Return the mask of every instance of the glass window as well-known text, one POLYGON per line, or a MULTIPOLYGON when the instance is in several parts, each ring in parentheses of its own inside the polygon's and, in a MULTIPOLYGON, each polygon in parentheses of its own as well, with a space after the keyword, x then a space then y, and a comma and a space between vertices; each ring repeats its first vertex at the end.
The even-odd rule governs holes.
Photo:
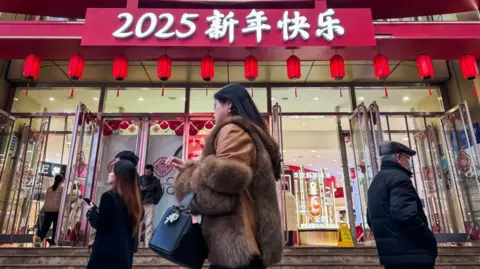
POLYGON ((162 88, 120 88, 119 96, 117 98, 117 88, 107 88, 106 100, 104 110, 106 112, 122 113, 127 112, 148 113, 152 112, 175 113, 180 113, 185 111, 185 96, 186 90, 183 88, 164 88, 164 95, 162 98, 162 88))
POLYGON ((340 96, 340 88, 301 87, 297 87, 297 96, 295 96, 295 87, 289 87, 287 88, 272 88, 272 104, 278 103, 282 108, 282 112, 336 112, 338 107, 338 112, 351 112, 351 102, 349 88, 342 88, 342 96, 340 96))
POLYGON ((12 112, 31 113, 51 112, 68 113, 72 113, 76 112, 77 106, 80 102, 84 103, 92 112, 98 112, 98 100, 100 96, 100 88, 75 88, 74 96, 70 98, 71 88, 29 88, 28 95, 25 95, 25 88, 17 88, 16 91, 12 108, 12 112))
MULTIPOLYGON (((206 88, 195 88, 191 89, 190 96, 190 112, 195 113, 206 113, 214 111, 214 103, 213 101, 215 93, 219 91, 219 89, 208 89, 208 93, 206 88)), ((253 99, 259 111, 264 113, 268 111, 267 108, 267 92, 266 88, 253 88, 247 87, 247 90, 251 93, 253 89, 253 99)))
POLYGON ((388 97, 385 96, 385 89, 382 87, 369 88, 355 87, 355 94, 359 105, 362 101, 367 105, 375 101, 377 102, 380 112, 443 112, 444 110, 442 103, 441 94, 437 87, 431 87, 432 95, 429 94, 428 88, 387 87, 388 93, 388 97))

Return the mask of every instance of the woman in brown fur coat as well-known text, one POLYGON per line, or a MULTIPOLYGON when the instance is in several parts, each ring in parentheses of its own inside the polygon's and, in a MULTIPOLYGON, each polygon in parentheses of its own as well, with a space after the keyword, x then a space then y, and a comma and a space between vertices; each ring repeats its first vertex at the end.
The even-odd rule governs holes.
POLYGON ((180 172, 175 182, 175 193, 179 201, 183 199, 187 193, 192 192, 197 195, 191 205, 192 214, 202 215, 203 234, 209 248, 208 258, 211 263, 210 269, 262 269, 279 262, 283 255, 283 246, 281 222, 276 190, 276 181, 280 176, 280 161, 279 148, 268 133, 267 127, 247 90, 239 84, 229 84, 215 94, 215 115, 216 125, 207 139, 200 161, 189 161, 185 163, 181 160, 171 157, 166 163, 172 165, 180 172))

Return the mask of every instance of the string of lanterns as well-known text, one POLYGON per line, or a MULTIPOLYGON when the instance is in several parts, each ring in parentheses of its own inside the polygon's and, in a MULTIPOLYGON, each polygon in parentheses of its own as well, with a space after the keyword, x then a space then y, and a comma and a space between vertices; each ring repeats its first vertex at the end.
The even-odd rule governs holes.
MULTIPOLYGON (((25 93, 27 96, 30 83, 38 78, 42 61, 37 55, 31 54, 25 58, 23 70, 22 74, 28 81, 25 93)), ((429 95, 431 95, 430 81, 435 74, 431 58, 426 54, 421 54, 416 58, 417 67, 420 77, 428 87, 429 95)), ((383 83, 390 77, 391 73, 388 57, 383 54, 378 54, 373 58, 374 76, 383 83)), ((68 67, 68 76, 74 83, 83 77, 85 63, 85 59, 81 54, 71 56, 68 67)), ((460 58, 460 65, 462 74, 465 79, 474 80, 479 74, 475 56, 471 55, 465 55, 460 58)), ((128 59, 124 56, 118 56, 113 59, 112 73, 112 77, 119 82, 125 80, 128 75, 128 59)), ((167 55, 163 55, 158 58, 157 73, 158 79, 164 83, 170 79, 172 72, 172 59, 167 55)), ((337 81, 342 81, 345 77, 345 65, 344 58, 340 55, 336 54, 330 60, 330 73, 332 78, 337 81)), ((292 54, 286 61, 287 79, 295 81, 301 78, 301 65, 300 60, 296 55, 292 54)), ((201 60, 201 70, 200 74, 203 80, 207 83, 213 80, 215 67, 214 58, 209 55, 205 55, 201 60)), ((246 79, 251 82, 255 81, 258 77, 258 59, 251 55, 245 57, 244 66, 244 74, 246 79)), ((478 95, 475 85, 472 81, 474 96, 478 95)), ((74 84, 71 90, 70 97, 74 97, 74 84)), ((117 98, 120 94, 120 85, 117 88, 117 98)), ((163 84, 161 94, 163 98, 165 90, 163 84)), ((295 97, 298 97, 297 87, 295 85, 295 97)), ((388 90, 385 85, 385 96, 388 97, 388 90)), ((340 86, 340 97, 343 97, 342 89, 340 86)), ((251 95, 254 95, 253 88, 251 85, 251 95)), ((206 89, 206 95, 208 95, 208 83, 206 89)))

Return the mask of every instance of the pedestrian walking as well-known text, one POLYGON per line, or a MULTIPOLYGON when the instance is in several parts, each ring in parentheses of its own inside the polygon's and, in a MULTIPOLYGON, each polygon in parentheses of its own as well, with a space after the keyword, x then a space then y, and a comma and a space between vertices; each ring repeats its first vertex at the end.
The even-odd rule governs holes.
POLYGON ((389 141, 381 144, 379 149, 381 158, 381 168, 379 172, 374 178, 368 190, 368 204, 367 221, 374 235, 381 264, 387 269, 433 269, 437 255, 437 243, 434 235, 429 228, 427 218, 423 209, 422 203, 412 183, 412 158, 417 152, 398 142, 389 141))
POLYGON ((201 160, 184 162, 174 157, 168 159, 167 164, 172 165, 180 172, 175 182, 175 195, 180 202, 189 193, 196 193, 190 207, 194 215, 202 215, 203 233, 209 250, 208 255, 211 269, 263 269, 280 261, 283 255, 283 244, 281 222, 276 189, 276 180, 280 178, 280 158, 278 146, 269 134, 265 123, 247 90, 239 84, 229 84, 214 95, 214 114, 216 125, 207 138, 201 160))

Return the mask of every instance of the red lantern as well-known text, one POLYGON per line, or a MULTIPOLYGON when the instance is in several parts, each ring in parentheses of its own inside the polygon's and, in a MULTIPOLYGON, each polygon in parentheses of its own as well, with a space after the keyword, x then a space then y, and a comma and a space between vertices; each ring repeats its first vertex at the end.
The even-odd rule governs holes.
MULTIPOLYGON (((171 68, 172 62, 171 58, 167 55, 159 56, 157 70, 157 75, 160 80, 164 82, 168 80, 170 78, 171 74, 171 68)), ((164 87, 162 87, 162 96, 164 96, 164 87)))
MULTIPOLYGON (((114 58, 112 71, 112 75, 115 80, 119 81, 123 81, 127 77, 128 73, 128 59, 124 56, 118 56, 114 58)), ((119 95, 119 91, 120 87, 118 85, 117 90, 117 98, 119 95)))
MULTIPOLYGON (((477 65, 475 56, 471 55, 465 55, 460 58, 460 65, 463 77, 466 79, 470 80, 474 80, 479 74, 478 66, 477 65)), ((474 82, 472 82, 473 86, 474 97, 478 95, 474 82)))
MULTIPOLYGON (((76 54, 78 55, 75 55, 71 56, 69 63, 68 70, 68 76, 74 81, 76 81, 82 78, 84 70, 85 62, 85 60, 83 56, 76 54)), ((70 96, 73 97, 74 93, 74 87, 72 87, 70 96)))
POLYGON ((430 96, 432 93, 429 83, 429 81, 434 75, 434 71, 432 62, 431 57, 425 54, 421 54, 423 55, 418 56, 416 60, 417 65, 419 74, 422 79, 426 81, 424 82, 427 83, 430 96))
MULTIPOLYGON (((293 55, 291 55, 287 60, 287 76, 289 80, 295 80, 300 78, 301 76, 301 71, 300 60, 297 56, 293 55)), ((298 96, 297 89, 295 86, 295 97, 297 97, 298 96)))
MULTIPOLYGON (((342 80, 345 76, 345 66, 343 57, 339 55, 334 55, 330 60, 330 69, 331 77, 337 81, 342 80)), ((343 97, 342 91, 342 87, 340 87, 340 97, 343 97)))
MULTIPOLYGON (((214 58, 208 55, 206 56, 204 56, 201 61, 201 75, 202 79, 206 82, 210 82, 214 77, 214 58)), ((206 91, 206 95, 208 95, 208 87, 207 85, 206 91)))
MULTIPOLYGON (((258 76, 258 61, 254 56, 250 55, 245 59, 244 64, 244 68, 245 78, 251 82, 253 82, 258 76)), ((253 88, 251 85, 251 94, 253 98, 253 88)))
MULTIPOLYGON (((387 56, 386 56, 382 54, 379 54, 374 57, 373 61, 374 67, 374 71, 376 78, 383 81, 387 79, 390 75, 391 73, 387 56)), ((386 85, 385 87, 385 96, 389 97, 388 96, 388 91, 386 85)))
POLYGON ((26 87, 25 95, 28 95, 28 90, 30 81, 34 80, 38 78, 42 61, 41 61, 40 57, 37 56, 33 54, 30 54, 25 58, 23 71, 23 75, 27 80, 28 78, 29 82, 26 87))

